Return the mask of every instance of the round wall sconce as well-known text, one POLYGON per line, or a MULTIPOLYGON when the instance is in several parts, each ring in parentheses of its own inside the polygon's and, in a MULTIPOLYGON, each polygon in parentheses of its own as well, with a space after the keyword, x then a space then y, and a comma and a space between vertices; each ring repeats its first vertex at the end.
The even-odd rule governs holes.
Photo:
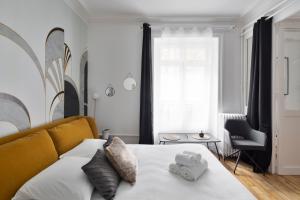
POLYGON ((137 84, 136 83, 136 82, 131 73, 129 73, 125 79, 123 83, 124 88, 129 91, 131 91, 135 89, 137 84))
POLYGON ((113 84, 109 84, 105 91, 106 96, 111 97, 113 97, 115 94, 115 90, 112 85, 113 84))

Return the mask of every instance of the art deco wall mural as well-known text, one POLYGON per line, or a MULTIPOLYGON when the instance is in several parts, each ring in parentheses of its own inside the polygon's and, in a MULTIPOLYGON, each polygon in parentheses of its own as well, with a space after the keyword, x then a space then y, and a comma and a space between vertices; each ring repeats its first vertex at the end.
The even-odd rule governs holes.
POLYGON ((64 116, 67 117, 77 115, 79 115, 79 100, 78 91, 77 87, 75 83, 72 79, 71 77, 72 75, 72 56, 71 51, 68 45, 66 43, 65 46, 65 56, 64 61, 65 59, 65 65, 64 69, 65 75, 64 83, 65 89, 64 111, 64 116))
POLYGON ((86 50, 81 57, 80 70, 80 114, 83 115, 87 115, 88 107, 88 89, 87 91, 88 85, 88 53, 86 50))
POLYGON ((49 33, 46 40, 45 47, 45 68, 46 90, 46 111, 48 114, 47 121, 51 121, 65 117, 64 116, 64 74, 65 58, 64 35, 64 30, 60 28, 53 28, 49 33))
POLYGON ((81 63, 72 66, 72 57, 71 50, 65 42, 65 33, 63 28, 54 28, 50 30, 45 40, 40 43, 44 45, 45 57, 45 65, 42 66, 37 55, 43 55, 42 53, 37 54, 25 39, 16 32, 6 25, 0 23, 0 117, 0 137, 45 123, 51 121, 69 116, 76 115, 80 113, 79 93, 77 84, 74 81, 79 74, 80 67, 81 63))
POLYGON ((20 99, 9 94, 4 93, 0 93, 0 110, 1 108, 0 117, 0 121, 7 122, 14 126, 18 131, 23 129, 30 128, 31 124, 30 116, 28 111, 26 107, 21 101, 20 99))
POLYGON ((1 130, 0 137, 10 133, 25 129, 31 127, 32 123, 34 124, 38 123, 38 118, 41 117, 44 119, 43 112, 44 112, 43 101, 36 102, 31 100, 31 97, 40 92, 41 99, 44 99, 45 93, 45 84, 42 66, 41 65, 35 53, 26 41, 17 33, 9 27, 1 23, 0 24, 0 53, 1 57, 0 62, 0 78, 1 82, 0 87, 0 126, 1 130), (36 116, 31 119, 29 110, 31 109, 34 114, 36 116), (35 87, 30 87, 35 83, 35 87), (12 58, 19 58, 17 59, 10 59, 12 58))
POLYGON ((43 70, 41 65, 36 55, 32 49, 26 41, 14 31, 12 29, 5 25, 1 23, 0 24, 0 34, 13 42, 25 51, 30 58, 31 58, 35 65, 36 69, 38 72, 40 76, 43 85, 45 88, 45 83, 44 79, 43 70))

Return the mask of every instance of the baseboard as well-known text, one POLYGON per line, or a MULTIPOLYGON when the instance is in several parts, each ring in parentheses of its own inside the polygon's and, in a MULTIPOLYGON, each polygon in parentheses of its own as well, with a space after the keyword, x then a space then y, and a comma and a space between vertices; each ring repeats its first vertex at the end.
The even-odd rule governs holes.
POLYGON ((283 167, 278 167, 278 169, 277 174, 282 175, 300 175, 300 166, 285 166, 283 167))
POLYGON ((139 142, 139 136, 137 135, 133 135, 117 134, 113 134, 111 135, 119 137, 127 144, 138 144, 139 142))

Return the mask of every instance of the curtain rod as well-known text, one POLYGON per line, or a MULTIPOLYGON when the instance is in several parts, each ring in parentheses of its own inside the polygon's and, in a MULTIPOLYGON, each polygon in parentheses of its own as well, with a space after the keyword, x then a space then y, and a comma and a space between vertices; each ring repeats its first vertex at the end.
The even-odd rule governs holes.
MULTIPOLYGON (((269 19, 274 16, 281 12, 284 8, 285 10, 285 7, 278 10, 272 14, 270 15, 267 14, 270 13, 275 10, 279 7, 285 3, 289 1, 290 0, 285 0, 281 2, 276 5, 266 12, 261 16, 267 16, 266 20, 267 19, 269 19)), ((246 29, 250 26, 251 26, 256 22, 258 18, 261 18, 259 17, 254 20, 250 22, 244 26, 243 25, 242 30, 246 29)))
MULTIPOLYGON (((183 27, 199 27, 204 28, 211 27, 213 29, 227 29, 231 30, 236 28, 237 26, 232 24, 228 25, 217 25, 206 23, 208 24, 204 24, 194 23, 196 24, 191 23, 187 24, 183 23, 179 24, 181 23, 174 24, 170 23, 166 23, 156 24, 154 23, 152 26, 150 23, 150 27, 154 29, 163 29, 165 27, 183 27)), ((140 28, 143 29, 143 25, 141 25, 140 28)))

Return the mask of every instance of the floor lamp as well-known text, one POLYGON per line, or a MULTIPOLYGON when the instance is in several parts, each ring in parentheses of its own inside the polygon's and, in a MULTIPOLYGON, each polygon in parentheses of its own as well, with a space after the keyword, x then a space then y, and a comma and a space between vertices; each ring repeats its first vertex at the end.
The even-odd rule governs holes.
POLYGON ((99 94, 98 93, 94 93, 93 95, 94 105, 94 119, 96 119, 96 107, 97 103, 96 105, 98 98, 99 100, 99 94))

